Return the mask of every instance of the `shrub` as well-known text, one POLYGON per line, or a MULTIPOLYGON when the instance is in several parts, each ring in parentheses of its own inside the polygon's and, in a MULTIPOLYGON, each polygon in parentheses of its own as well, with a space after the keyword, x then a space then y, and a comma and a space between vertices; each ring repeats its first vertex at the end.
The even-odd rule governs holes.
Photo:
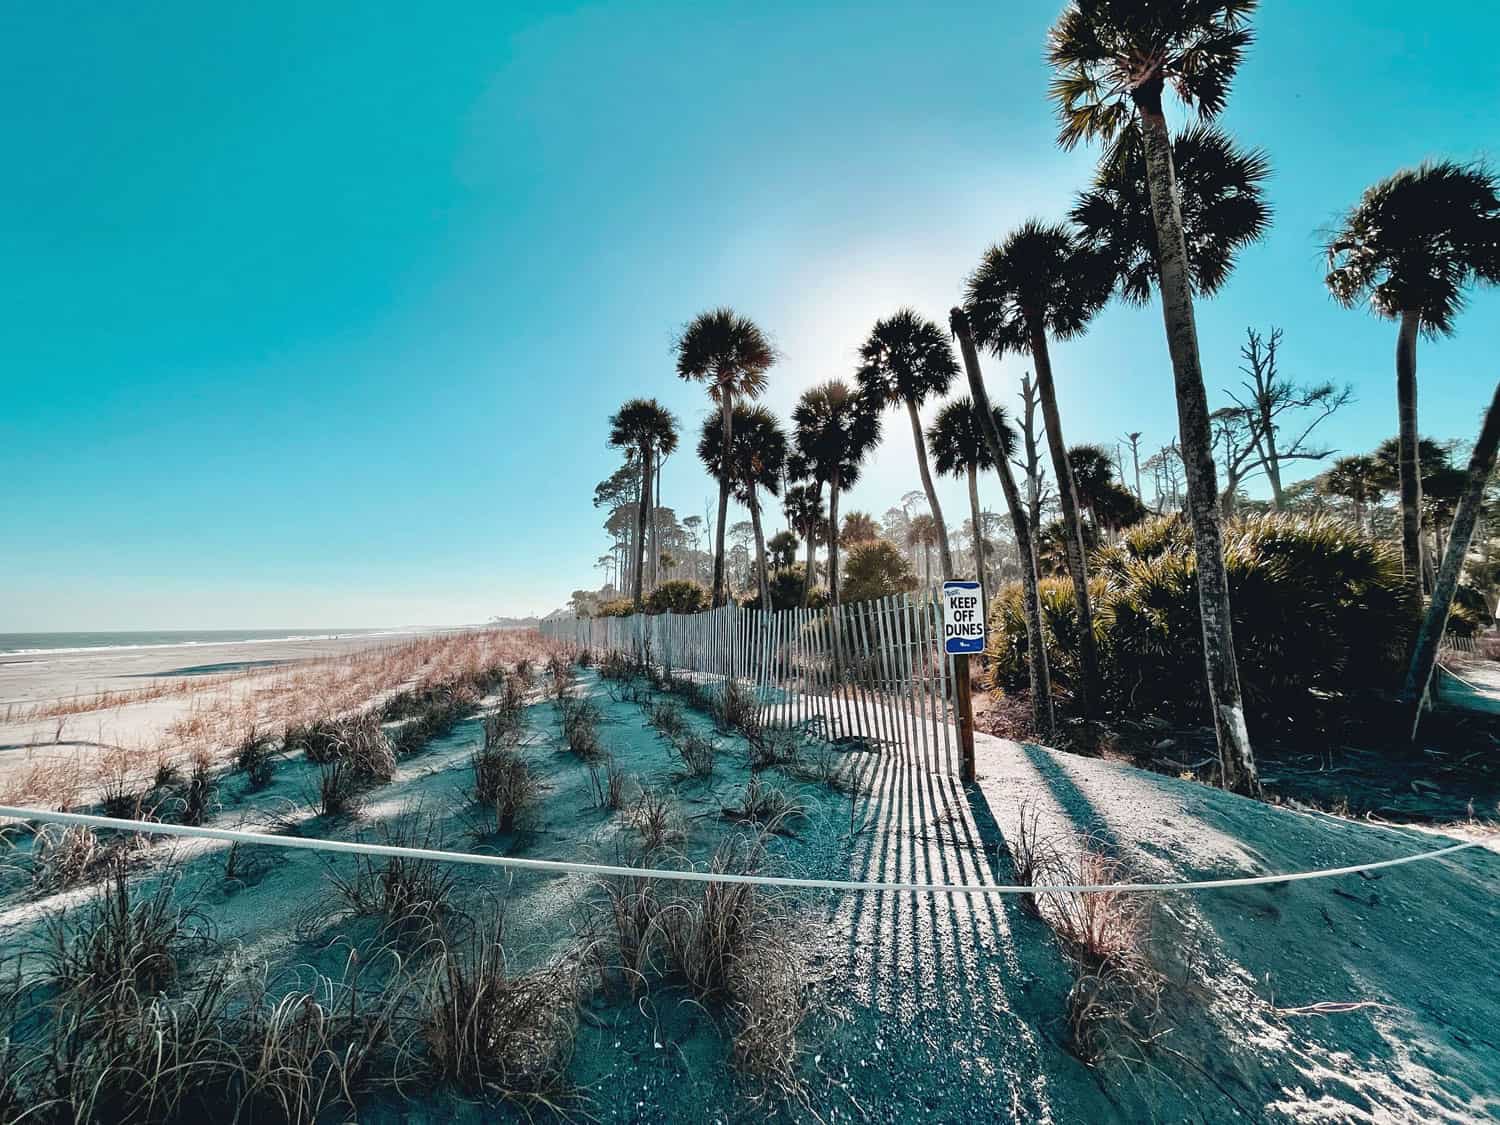
POLYGON ((627 598, 619 598, 602 603, 597 609, 593 616, 598 617, 630 617, 634 612, 634 605, 632 600, 627 598))
POLYGON ((858 543, 850 548, 845 562, 841 594, 843 600, 847 602, 873 599, 916 589, 917 580, 905 557, 896 545, 886 540, 879 539, 858 543))
MULTIPOLYGON (((1225 528, 1224 542, 1236 653, 1248 713, 1267 722, 1283 722, 1308 713, 1318 696, 1392 685, 1417 618, 1401 585, 1399 559, 1391 545, 1371 540, 1346 523, 1331 518, 1268 514, 1234 521, 1225 528)), ((1202 646, 1195 563, 1189 530, 1180 516, 1154 520, 1133 530, 1120 545, 1096 553, 1093 589, 1105 697, 1112 706, 1196 718, 1205 718, 1206 696, 1201 680, 1202 646)), ((1026 633, 1019 587, 1000 590, 993 602, 994 627, 990 638, 991 686, 1013 690, 1026 684, 1026 633)), ((1053 674, 1065 686, 1077 677, 1076 615, 1070 586, 1059 579, 1042 582, 1043 617, 1053 674)))
MULTIPOLYGON (((803 593, 805 565, 798 563, 790 567, 774 570, 768 583, 773 611, 803 607, 803 593)), ((814 585, 808 606, 814 609, 824 608, 829 600, 826 588, 814 585)), ((757 591, 739 601, 742 608, 761 609, 759 595, 757 591)))
POLYGON ((668 612, 682 614, 696 613, 709 609, 709 593, 701 584, 687 579, 673 579, 662 583, 646 598, 645 607, 648 613, 657 614, 668 612))

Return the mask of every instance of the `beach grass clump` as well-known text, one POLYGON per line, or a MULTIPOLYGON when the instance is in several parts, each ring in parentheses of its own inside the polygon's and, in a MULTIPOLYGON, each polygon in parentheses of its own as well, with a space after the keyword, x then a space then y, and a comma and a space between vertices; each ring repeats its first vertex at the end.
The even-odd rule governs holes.
POLYGON ((802 736, 792 727, 779 725, 775 726, 758 724, 744 731, 748 746, 748 764, 753 773, 767 768, 793 766, 798 762, 802 747, 802 736))
POLYGON ((185 785, 180 795, 179 816, 181 823, 188 825, 201 825, 216 802, 217 790, 212 778, 212 760, 206 752, 201 751, 194 754, 191 768, 185 785))
POLYGON ((714 696, 711 711, 715 722, 722 732, 736 731, 748 734, 758 731, 759 719, 754 693, 734 677, 725 678, 718 693, 714 696))
POLYGON ((612 754, 606 754, 602 761, 589 763, 589 778, 594 807, 598 809, 619 810, 623 808, 625 803, 624 793, 626 776, 612 754))
POLYGON ((359 790, 356 784, 350 764, 342 758, 321 763, 308 804, 316 815, 332 818, 347 816, 358 811, 361 801, 359 790))
POLYGON ((41 955, 45 981, 58 991, 87 996, 105 996, 125 988, 149 995, 161 991, 175 980, 190 948, 212 945, 213 930, 206 916, 196 908, 179 906, 175 900, 179 869, 171 868, 158 877, 153 889, 141 892, 131 889, 124 860, 116 855, 109 860, 108 877, 96 902, 51 916, 46 923, 47 945, 41 955))
POLYGON ((257 789, 263 788, 273 780, 275 756, 273 740, 263 735, 253 725, 234 750, 233 760, 235 768, 243 774, 252 788, 257 789))
POLYGON ((381 726, 378 716, 371 711, 340 719, 321 719, 305 726, 289 729, 285 739, 285 749, 302 752, 311 762, 324 765, 337 761, 347 764, 351 778, 363 782, 386 783, 394 777, 396 762, 396 748, 381 726))
POLYGON ((513 744, 503 743, 491 746, 487 744, 475 750, 471 756, 472 792, 475 801, 494 813, 495 831, 499 833, 511 832, 538 803, 543 785, 527 761, 513 744))
POLYGON ((649 856, 671 843, 682 840, 685 836, 681 815, 669 793, 655 788, 645 788, 630 812, 630 822, 640 835, 643 854, 649 856))
POLYGON ((422 999, 421 1043, 427 1071, 433 1079, 451 1084, 467 1094, 513 1102, 528 1113, 537 1110, 561 1111, 571 1094, 566 1072, 578 1027, 579 963, 566 957, 523 974, 512 970, 504 944, 504 926, 499 916, 478 927, 463 949, 444 940, 428 971, 422 999))
POLYGON ((575 655, 574 660, 577 667, 584 668, 592 667, 595 663, 594 653, 589 646, 584 646, 579 648, 575 655))
MULTIPOLYGON (((1089 892, 1046 890, 1047 884, 1100 885, 1128 882, 1127 866, 1106 852, 1093 837, 1083 836, 1075 860, 1067 861, 1055 845, 1042 841, 1032 845, 1036 855, 1027 881, 1038 888, 1035 898, 1037 914, 1050 926, 1074 972, 1074 983, 1065 1001, 1070 1048, 1083 1060, 1093 1062, 1124 1043, 1143 1044, 1153 1038, 1164 978, 1147 950, 1148 901, 1142 896, 1115 889, 1089 892)), ((1034 821, 1026 837, 1037 840, 1034 821)))
POLYGON ((677 777, 705 780, 712 776, 717 760, 718 746, 715 740, 689 730, 672 742, 672 748, 683 765, 677 777))
POLYGON ((556 705, 559 715, 566 749, 576 757, 587 763, 599 762, 606 756, 597 730, 603 716, 598 706, 587 698, 563 695, 556 699, 556 705))
POLYGON ((549 659, 547 665, 548 685, 550 693, 555 699, 560 699, 570 692, 575 681, 574 666, 559 653, 554 653, 549 659))
MULTIPOLYGON (((330 864, 328 878, 336 897, 352 915, 376 917, 399 937, 430 937, 441 933, 454 912, 453 897, 458 878, 455 864, 397 856, 355 856, 351 872, 330 864)), ((441 849, 442 842, 436 819, 418 809, 409 809, 375 828, 374 842, 387 846, 418 849, 441 849)))
POLYGON ((609 682, 622 683, 637 677, 640 669, 625 653, 617 650, 608 651, 597 663, 599 675, 602 679, 609 682))
POLYGON ((51 893, 91 881, 103 874, 108 861, 117 851, 117 845, 105 844, 93 830, 86 826, 67 826, 48 824, 39 829, 33 842, 31 857, 32 885, 40 893, 51 893))
POLYGON ((681 737, 687 730, 687 721, 679 703, 669 699, 664 699, 643 705, 648 724, 655 730, 658 735, 670 741, 681 737))
POLYGON ((766 783, 758 776, 752 776, 736 802, 721 806, 721 816, 726 820, 759 825, 764 831, 779 834, 791 834, 791 825, 805 816, 805 807, 781 789, 766 783))

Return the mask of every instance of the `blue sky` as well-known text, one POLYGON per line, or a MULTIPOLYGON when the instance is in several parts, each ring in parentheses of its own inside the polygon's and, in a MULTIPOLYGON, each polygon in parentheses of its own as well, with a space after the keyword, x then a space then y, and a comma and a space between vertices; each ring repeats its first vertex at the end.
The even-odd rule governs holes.
MULTIPOLYGON (((707 402, 672 374, 672 334, 700 309, 728 303, 767 327, 783 354, 766 401, 784 416, 807 385, 853 372, 855 348, 874 320, 908 303, 940 321, 983 249, 1028 216, 1062 217, 1094 154, 1056 149, 1041 46, 1061 4, 292 4, 253 5, 11 5, 0 17, 0 262, 0 629, 341 626, 460 622, 557 607, 574 587, 598 584, 593 562, 606 546, 591 488, 618 463, 605 444, 608 414, 627 396, 657 395, 695 431, 707 402)), ((1333 2, 1267 4, 1223 123, 1273 160, 1274 228, 1198 318, 1212 403, 1233 382, 1245 325, 1284 327, 1287 374, 1354 383, 1358 401, 1326 426, 1327 442, 1353 452, 1394 431, 1393 326, 1332 305, 1322 289, 1317 233, 1371 181, 1426 156, 1494 157, 1500 142, 1500 5, 1333 2)), ((1067 439, 1107 441, 1136 428, 1155 447, 1176 431, 1159 309, 1109 308, 1086 337, 1054 349, 1067 439)), ((1500 354, 1500 293, 1479 292, 1453 338, 1420 348, 1422 431, 1471 438, 1500 354)), ((865 481, 843 505, 880 512, 917 484, 909 431, 893 423, 865 481)), ((665 467, 665 502, 700 514, 714 486, 686 453, 665 467)), ((987 364, 992 396, 1012 403, 1024 360, 987 364)), ((961 488, 941 492, 955 524, 965 516, 961 488)))

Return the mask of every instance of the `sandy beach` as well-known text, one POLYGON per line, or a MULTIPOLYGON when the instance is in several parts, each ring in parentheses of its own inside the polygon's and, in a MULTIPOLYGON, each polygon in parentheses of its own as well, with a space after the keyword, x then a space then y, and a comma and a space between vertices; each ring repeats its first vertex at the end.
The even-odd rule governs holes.
POLYGON ((103 768, 147 773, 162 754, 182 762, 201 753, 219 761, 251 731, 276 732, 293 723, 364 707, 424 676, 459 667, 508 634, 498 630, 437 629, 214 643, 87 649, 11 654, 0 658, 0 790, 17 798, 55 803, 72 791, 85 791, 103 768))

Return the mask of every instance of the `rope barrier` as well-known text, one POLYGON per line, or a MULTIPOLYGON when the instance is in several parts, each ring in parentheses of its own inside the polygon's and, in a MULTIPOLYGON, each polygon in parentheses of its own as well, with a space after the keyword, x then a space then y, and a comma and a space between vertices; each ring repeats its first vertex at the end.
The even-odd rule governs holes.
POLYGON ((787 889, 968 895, 1005 895, 1042 893, 1151 892, 1196 891, 1286 883, 1356 874, 1425 861, 1475 848, 1490 850, 1487 841, 1471 841, 1393 859, 1303 872, 1179 882, 1058 885, 997 885, 822 879, 705 872, 681 869, 662 869, 490 855, 317 838, 286 837, 247 831, 172 824, 6 806, 0 806, 0 817, 160 835, 218 840, 238 844, 467 864, 523 871, 655 879, 668 881, 754 885, 787 889))

